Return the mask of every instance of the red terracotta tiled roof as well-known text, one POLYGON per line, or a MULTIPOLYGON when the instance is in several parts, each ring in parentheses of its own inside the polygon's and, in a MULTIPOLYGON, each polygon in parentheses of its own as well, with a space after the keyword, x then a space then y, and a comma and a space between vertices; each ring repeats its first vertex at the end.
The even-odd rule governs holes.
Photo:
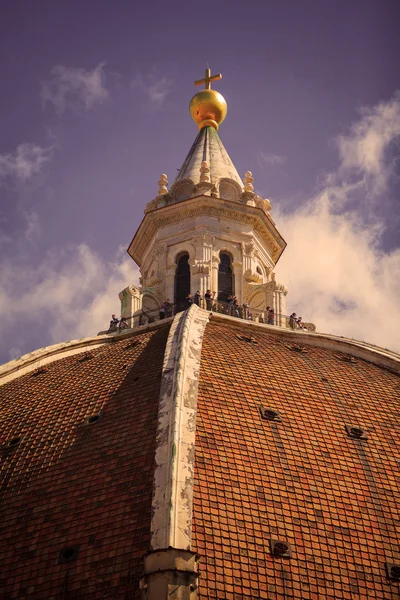
POLYGON ((399 472, 400 456, 398 419, 400 404, 400 381, 397 375, 359 359, 349 363, 339 352, 307 346, 300 348, 261 329, 252 329, 248 335, 231 323, 209 323, 203 341, 198 403, 193 516, 193 548, 200 556, 199 599, 288 599, 399 599, 399 583, 391 582, 386 578, 385 561, 400 564, 400 509, 399 472), (288 542, 292 549, 292 558, 272 557, 270 539, 288 542), (261 419, 260 403, 279 413, 281 421, 261 419), (365 431, 368 439, 353 439, 347 434, 346 425, 357 426, 365 431))
POLYGON ((2 599, 132 598, 139 598, 138 580, 142 572, 142 557, 149 547, 154 454, 160 381, 164 351, 169 329, 167 324, 159 329, 57 361, 4 385, 0 390, 1 409, 0 436, 3 481, 1 489, 0 562, 0 595, 2 599), (67 547, 78 548, 77 560, 60 563, 60 551, 67 547), (88 417, 99 414, 101 419, 91 425, 87 424, 88 417), (14 438, 22 438, 15 446, 3 447, 14 438))

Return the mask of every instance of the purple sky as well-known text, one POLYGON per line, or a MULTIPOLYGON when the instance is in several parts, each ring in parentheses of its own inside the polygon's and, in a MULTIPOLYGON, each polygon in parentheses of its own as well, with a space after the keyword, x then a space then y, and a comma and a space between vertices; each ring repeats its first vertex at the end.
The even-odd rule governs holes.
MULTIPOLYGON (((215 85, 228 101, 228 115, 219 133, 241 176, 248 168, 254 173, 256 190, 270 199, 281 218, 277 223, 285 239, 296 235, 296 222, 289 220, 333 180, 342 188, 362 179, 363 184, 330 207, 330 228, 336 215, 343 216, 356 235, 358 227, 374 251, 367 261, 384 258, 388 272, 400 273, 397 250, 400 238, 399 197, 399 96, 399 5, 397 0, 310 1, 204 2, 198 4, 185 1, 155 2, 104 1, 32 2, 18 0, 3 7, 0 28, 0 71, 2 86, 0 98, 0 230, 2 334, 0 362, 65 338, 96 333, 104 325, 84 311, 88 305, 106 325, 109 310, 119 311, 115 294, 107 305, 98 298, 131 282, 131 273, 118 246, 127 246, 141 220, 145 204, 156 195, 158 176, 165 171, 171 183, 197 133, 188 113, 188 103, 195 90, 193 80, 202 77, 208 60, 213 72, 223 72, 223 79, 215 85), (373 111, 374 123, 367 132, 368 110, 373 111), (365 147, 375 153, 366 166, 365 147), (363 143, 354 165, 349 158, 363 143)), ((340 278, 337 292, 330 291, 328 315, 311 310, 324 325, 353 302, 361 308, 351 289, 344 300, 340 278)), ((292 289, 298 270, 312 268, 305 253, 301 268, 294 262, 281 273, 294 307, 299 305, 305 273, 292 289)), ((392 338, 370 332, 370 341, 394 347, 392 338)), ((374 265, 370 266, 368 285, 358 293, 371 296, 374 265)), ((343 335, 362 335, 343 322, 343 335)), ((340 333, 342 324, 334 322, 330 330, 340 333)), ((395 295, 390 282, 384 297, 395 295)), ((378 296, 369 307, 373 319, 373 304, 382 302, 378 296)), ((344 246, 338 255, 347 260, 344 246)))

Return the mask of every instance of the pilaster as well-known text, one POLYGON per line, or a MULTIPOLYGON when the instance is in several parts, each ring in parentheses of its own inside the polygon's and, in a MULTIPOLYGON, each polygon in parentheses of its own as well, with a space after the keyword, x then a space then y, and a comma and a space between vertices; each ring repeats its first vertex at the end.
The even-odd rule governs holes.
POLYGON ((129 285, 123 290, 119 293, 119 297, 121 304, 121 317, 128 318, 132 315, 137 311, 141 309, 142 303, 141 289, 133 285, 129 285))
POLYGON ((234 293, 238 299, 240 304, 243 303, 243 263, 239 261, 233 261, 232 266, 234 275, 235 289, 234 293))
POLYGON ((212 259, 212 268, 211 289, 212 294, 214 291, 218 294, 218 272, 220 261, 219 257, 217 256, 213 256, 212 259))
POLYGON ((166 299, 170 299, 170 302, 174 302, 175 288, 175 276, 177 265, 174 263, 170 264, 167 264, 165 274, 165 281, 166 299))
POLYGON ((254 243, 252 242, 243 242, 242 245, 243 267, 243 272, 249 271, 253 271, 254 251, 254 243))

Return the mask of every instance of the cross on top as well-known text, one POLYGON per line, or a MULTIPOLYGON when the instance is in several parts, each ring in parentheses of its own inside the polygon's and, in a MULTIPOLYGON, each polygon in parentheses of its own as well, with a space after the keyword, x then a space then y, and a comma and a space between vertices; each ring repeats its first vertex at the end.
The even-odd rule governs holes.
POLYGON ((205 85, 205 89, 211 89, 211 82, 222 78, 222 74, 212 75, 211 76, 211 72, 210 68, 206 68, 205 71, 205 76, 204 78, 200 80, 196 80, 193 85, 200 85, 204 83, 205 85))

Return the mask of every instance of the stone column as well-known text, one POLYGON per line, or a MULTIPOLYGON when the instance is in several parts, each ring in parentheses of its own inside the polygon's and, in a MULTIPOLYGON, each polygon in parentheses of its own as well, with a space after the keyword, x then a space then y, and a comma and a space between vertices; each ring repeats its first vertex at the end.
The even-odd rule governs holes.
POLYGON ((242 246, 243 269, 243 274, 247 271, 253 272, 253 269, 254 246, 253 242, 244 243, 243 241, 242 246))
POLYGON ((175 301, 175 277, 177 265, 174 263, 167 265, 165 275, 165 281, 166 299, 169 299, 173 304, 175 301))
MULTIPOLYGON (((265 309, 268 305, 269 306, 274 309, 276 315, 277 315, 277 311, 274 292, 274 282, 269 282, 265 287, 265 309)), ((266 319, 267 315, 265 312, 265 317, 266 319)))
POLYGON ((203 297, 205 293, 211 286, 211 270, 212 246, 215 238, 205 233, 200 234, 192 240, 195 245, 195 257, 190 262, 192 276, 191 289, 192 294, 199 290, 203 297))
POLYGON ((286 310, 286 301, 287 289, 280 283, 276 284, 275 294, 277 307, 279 307, 279 310, 277 312, 278 317, 276 321, 276 324, 282 327, 287 327, 286 310))
POLYGON ((276 282, 275 277, 275 273, 271 273, 271 279, 266 286, 266 297, 267 305, 273 307, 275 312, 275 323, 277 326, 286 327, 286 320, 285 316, 286 312, 286 303, 285 298, 287 294, 287 289, 283 285, 276 282))
POLYGON ((235 287, 234 295, 236 295, 240 304, 244 303, 243 302, 243 263, 238 261, 233 261, 231 266, 233 270, 235 287))
POLYGON ((203 297, 207 289, 211 289, 212 285, 212 254, 215 237, 203 234, 202 239, 202 258, 204 267, 204 275, 202 279, 202 285, 201 292, 203 297))
POLYGON ((199 287, 200 281, 199 274, 196 267, 196 259, 194 258, 190 258, 189 260, 190 272, 190 292, 193 296, 197 290, 200 286, 199 287))
POLYGON ((220 261, 219 257, 217 256, 213 256, 212 259, 212 264, 211 285, 211 292, 216 292, 216 294, 215 298, 217 299, 218 295, 218 272, 220 261))
POLYGON ((165 268, 166 260, 167 247, 165 244, 161 244, 156 247, 154 253, 154 265, 155 271, 158 276, 162 275, 165 268))

